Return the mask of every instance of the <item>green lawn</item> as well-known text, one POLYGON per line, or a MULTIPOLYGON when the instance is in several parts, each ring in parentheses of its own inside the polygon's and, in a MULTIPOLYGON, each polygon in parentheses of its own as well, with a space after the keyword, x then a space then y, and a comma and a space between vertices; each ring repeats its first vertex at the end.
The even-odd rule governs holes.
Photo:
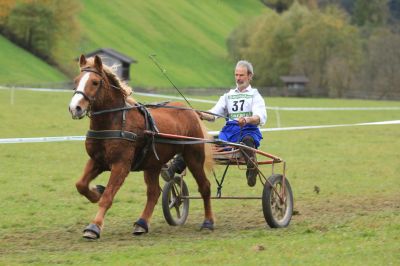
MULTIPOLYGON (((164 220, 160 200, 155 210, 148 236, 132 237, 132 224, 139 216, 145 203, 145 187, 141 173, 131 173, 118 194, 106 218, 105 229, 99 242, 88 242, 81 239, 81 231, 95 215, 97 207, 79 195, 74 186, 87 159, 83 142, 32 143, 28 144, 0 144, 0 181, 2 185, 0 196, 0 265, 96 265, 263 265, 267 263, 271 265, 398 265, 400 261, 399 249, 400 233, 400 166, 398 134, 400 125, 382 125, 308 130, 265 132, 261 149, 284 158, 288 164, 287 174, 294 194, 296 214, 288 228, 275 230, 267 226, 262 213, 261 200, 214 200, 213 205, 217 226, 213 233, 198 232, 198 227, 202 221, 202 202, 191 199, 189 218, 183 227, 170 227, 164 220), (320 188, 320 194, 314 193, 314 185, 320 188)), ((14 105, 10 104, 10 91, 0 89, 0 138, 84 135, 88 127, 88 118, 76 121, 71 119, 67 109, 72 93, 14 91, 14 105)), ((280 116, 283 126, 355 123, 398 119, 400 111, 341 111, 307 112, 281 111, 280 116)), ((399 102, 268 98, 269 106, 306 106, 345 107, 400 106, 399 102)), ((224 184, 223 195, 261 195, 262 187, 248 188, 243 172, 232 166, 224 184)), ((191 195, 197 195, 197 189, 190 175, 186 177, 191 195)), ((270 111, 267 127, 276 127, 276 112, 270 111)), ((152 102, 163 99, 138 96, 140 102, 152 102)), ((196 108, 207 110, 212 105, 192 102, 196 108)), ((95 184, 106 184, 107 173, 98 177, 95 184)), ((210 129, 216 130, 220 127, 219 123, 206 123, 210 129)), ((224 167, 217 167, 217 176, 221 175, 224 167)), ((215 182, 210 175, 211 183, 215 194, 215 182)), ((270 169, 266 167, 264 174, 269 175, 270 169)), ((206 97, 216 100, 217 96, 206 97)))
POLYGON ((0 73, 0 85, 8 85, 17 86, 38 84, 51 86, 55 82, 67 81, 69 79, 60 72, 53 68, 43 61, 15 45, 1 35, 0 36, 0 45, 1 55, 0 64, 2 65, 0 73))

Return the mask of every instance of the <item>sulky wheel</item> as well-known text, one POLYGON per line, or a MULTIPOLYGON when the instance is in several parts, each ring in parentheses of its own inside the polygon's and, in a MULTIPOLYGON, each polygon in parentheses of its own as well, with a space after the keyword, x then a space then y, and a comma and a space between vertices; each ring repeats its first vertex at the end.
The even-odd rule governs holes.
POLYGON ((181 180, 181 176, 175 176, 175 178, 165 184, 163 189, 162 196, 162 203, 163 213, 166 220, 168 224, 172 226, 183 225, 186 221, 189 211, 189 198, 182 198, 182 196, 189 196, 188 188, 184 180, 181 180), (182 189, 180 188, 182 183, 182 189))
POLYGON ((266 221, 271 228, 278 228, 287 227, 289 224, 292 216, 293 210, 293 196, 291 188, 289 182, 285 177, 284 192, 283 191, 283 176, 279 174, 274 174, 268 178, 268 182, 265 183, 262 196, 262 204, 264 216, 266 221), (280 199, 279 194, 283 195, 283 201, 280 199))

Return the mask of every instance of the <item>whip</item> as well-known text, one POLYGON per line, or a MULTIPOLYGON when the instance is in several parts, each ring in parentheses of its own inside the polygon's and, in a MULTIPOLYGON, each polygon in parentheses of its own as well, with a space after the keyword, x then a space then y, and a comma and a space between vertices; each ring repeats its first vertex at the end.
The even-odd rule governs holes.
MULTIPOLYGON (((149 57, 155 64, 160 70, 162 73, 172 85, 178 92, 183 98, 186 102, 192 109, 196 111, 187 99, 175 85, 171 80, 166 73, 166 71, 159 63, 155 58, 156 54, 153 54, 149 55, 149 57)), ((230 118, 226 116, 221 115, 212 113, 213 112, 205 111, 201 111, 201 112, 209 114, 223 118, 227 119, 225 120, 230 120, 230 118)), ((172 108, 181 109, 187 109, 185 108, 174 107, 172 108)), ((163 108, 168 108, 168 106, 163 106, 163 108)))
POLYGON ((161 66, 155 58, 156 55, 154 54, 148 56, 150 57, 150 58, 160 70, 162 73, 172 85, 184 99, 191 108, 194 109, 190 103, 186 98, 175 85, 171 80, 166 73, 166 70, 163 68, 161 66))

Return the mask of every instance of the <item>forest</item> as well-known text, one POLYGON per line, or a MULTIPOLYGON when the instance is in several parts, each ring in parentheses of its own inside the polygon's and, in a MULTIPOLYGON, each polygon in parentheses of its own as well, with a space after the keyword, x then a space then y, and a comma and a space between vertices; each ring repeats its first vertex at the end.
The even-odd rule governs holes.
POLYGON ((279 84, 281 75, 305 75, 309 80, 307 95, 311 96, 386 99, 400 98, 400 79, 399 70, 400 64, 400 40, 399 29, 400 1, 390 0, 334 0, 272 1, 264 0, 265 4, 277 11, 259 17, 247 22, 236 29, 228 38, 228 47, 231 57, 236 59, 247 58, 254 63, 255 67, 259 72, 258 79, 254 82, 259 86, 273 86, 279 84))

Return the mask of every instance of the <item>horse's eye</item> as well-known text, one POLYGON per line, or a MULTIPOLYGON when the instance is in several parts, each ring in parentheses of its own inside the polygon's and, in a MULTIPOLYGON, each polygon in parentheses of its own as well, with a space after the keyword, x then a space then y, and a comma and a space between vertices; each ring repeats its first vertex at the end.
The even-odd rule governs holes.
POLYGON ((92 80, 92 84, 95 86, 98 86, 99 84, 99 82, 95 80, 93 82, 92 80))

